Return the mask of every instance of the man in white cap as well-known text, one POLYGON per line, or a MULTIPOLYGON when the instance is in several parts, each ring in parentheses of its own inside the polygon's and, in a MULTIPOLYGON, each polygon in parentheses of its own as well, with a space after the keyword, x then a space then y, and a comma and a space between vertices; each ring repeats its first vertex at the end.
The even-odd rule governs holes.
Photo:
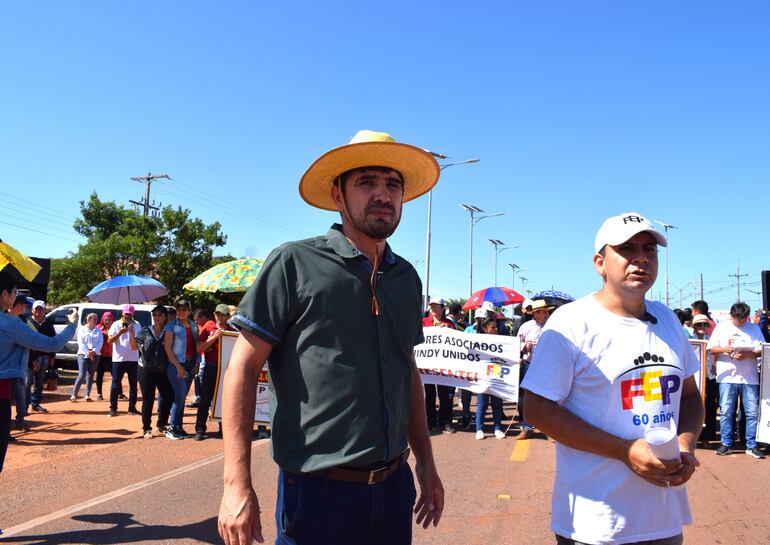
MULTIPOLYGON (((531 302, 526 308, 528 313, 532 314, 532 319, 522 324, 518 331, 521 347, 520 376, 520 383, 523 382, 530 365, 535 349, 547 320, 553 307, 547 305, 545 300, 539 299, 531 302)), ((521 429, 518 435, 518 439, 526 439, 530 437, 535 429, 526 421, 525 406, 526 405, 524 391, 520 389, 518 405, 517 409, 520 417, 520 423, 521 429)))
POLYGON ((410 263, 393 253, 386 241, 400 223, 402 204, 429 191, 438 180, 439 168, 434 158, 422 149, 397 142, 387 134, 361 130, 349 144, 332 150, 318 158, 303 175, 299 188, 302 198, 314 207, 338 211, 343 219, 323 236, 283 245, 272 251, 230 323, 240 330, 225 377, 223 401, 224 467, 224 493, 219 515, 219 531, 227 545, 244 545, 263 541, 259 505, 251 481, 250 465, 257 378, 267 360, 270 373, 271 453, 279 468, 276 514, 277 542, 307 545, 386 543, 395 545, 411 543, 413 511, 417 513, 416 522, 426 527, 439 523, 444 503, 444 491, 435 466, 425 416, 422 384, 413 358, 413 346, 423 342, 421 281, 410 263), (407 443, 414 454, 420 494, 416 499, 407 443))
POLYGON ((666 239, 645 217, 632 212, 606 219, 595 237, 594 267, 604 282, 600 290, 560 308, 551 316, 540 338, 531 368, 521 387, 526 388, 527 420, 557 441, 557 465, 552 504, 552 528, 559 544, 640 543, 660 545, 682 544, 682 525, 692 522, 685 484, 699 465, 693 453, 703 422, 703 405, 693 376, 700 366, 675 314, 662 304, 644 299, 657 277, 658 265, 657 245, 666 246, 666 239), (680 456, 672 460, 660 460, 654 455, 644 433, 653 426, 676 432, 680 456))

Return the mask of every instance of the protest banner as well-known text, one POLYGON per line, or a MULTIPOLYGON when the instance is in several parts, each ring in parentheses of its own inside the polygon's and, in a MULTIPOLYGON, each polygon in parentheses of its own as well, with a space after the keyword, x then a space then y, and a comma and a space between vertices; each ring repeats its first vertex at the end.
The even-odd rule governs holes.
MULTIPOLYGON (((222 399, 224 378, 235 343, 238 337, 238 333, 224 331, 220 339, 219 358, 219 366, 214 397, 212 403, 211 416, 212 420, 221 420, 222 414, 222 399)), ((257 396, 254 421, 258 423, 269 423, 268 380, 268 374, 267 365, 266 363, 259 377, 257 388, 257 396)))
POLYGON ((707 341, 696 339, 690 339, 689 342, 695 353, 696 357, 700 364, 700 370, 694 374, 694 379, 704 401, 705 401, 705 396, 707 372, 707 351, 706 349, 707 341))
POLYGON ((506 400, 514 401, 518 400, 519 376, 520 342, 518 337, 472 334, 457 331, 450 328, 434 327, 425 327, 424 331, 425 343, 415 346, 414 351, 417 365, 423 384, 437 384, 465 389, 478 393, 492 394, 506 400))
POLYGON ((757 441, 763 443, 770 443, 770 344, 762 344, 761 358, 760 389, 760 397, 758 421, 756 437, 757 441))

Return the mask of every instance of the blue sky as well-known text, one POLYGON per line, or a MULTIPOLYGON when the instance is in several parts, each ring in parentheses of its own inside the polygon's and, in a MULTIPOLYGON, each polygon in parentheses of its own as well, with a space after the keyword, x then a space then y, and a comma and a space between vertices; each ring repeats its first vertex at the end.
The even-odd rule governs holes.
MULTIPOLYGON (((48 2, 5 3, 0 10, 0 64, 2 68, 0 154, 1 238, 31 255, 60 257, 76 249, 80 238, 70 229, 82 201, 95 189, 101 198, 126 203, 143 195, 143 187, 129 177, 166 172, 174 179, 153 184, 153 199, 188 208, 207 222, 221 221, 231 254, 263 257, 277 244, 322 233, 338 216, 308 207, 297 193, 298 178, 318 155, 349 140, 359 128, 387 131, 400 140, 443 153, 455 161, 479 157, 481 163, 447 168, 434 192, 430 293, 448 298, 468 294, 469 216, 458 205, 464 202, 506 215, 477 223, 474 240, 474 289, 494 284, 492 237, 520 247, 499 253, 498 284, 511 286, 511 262, 521 266, 528 290, 557 288, 578 297, 600 286, 591 263, 594 235, 604 217, 631 210, 679 226, 670 236, 670 301, 674 307, 697 296, 692 284, 703 275, 705 298, 716 308, 727 308, 736 299, 735 274, 740 261, 742 299, 758 308, 761 270, 770 269, 763 233, 770 167, 770 41, 770 6, 757 0, 738 3, 668 2, 291 2, 48 2)), ((424 276, 427 197, 405 205, 403 221, 390 244, 424 276)), ((650 296, 656 299, 665 293, 661 252, 661 272, 650 296)))

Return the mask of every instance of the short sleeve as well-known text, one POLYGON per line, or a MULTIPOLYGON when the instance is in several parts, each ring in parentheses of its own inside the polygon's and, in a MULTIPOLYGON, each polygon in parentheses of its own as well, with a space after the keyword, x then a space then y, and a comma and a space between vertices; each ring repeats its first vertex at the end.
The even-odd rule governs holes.
POLYGON ((537 344, 533 358, 521 387, 545 398, 560 403, 564 401, 570 393, 576 367, 574 343, 557 330, 549 329, 547 324, 537 344))
POLYGON ((682 367, 684 371, 684 378, 686 378, 693 375, 701 370, 701 363, 698 359, 692 346, 687 338, 683 335, 683 347, 682 352, 684 355, 682 359, 682 367))
POLYGON ((229 322, 239 330, 244 330, 256 335, 273 346, 280 345, 291 322, 291 313, 297 299, 296 286, 296 275, 291 257, 285 248, 277 248, 270 253, 262 267, 253 285, 247 290, 235 316, 229 322))

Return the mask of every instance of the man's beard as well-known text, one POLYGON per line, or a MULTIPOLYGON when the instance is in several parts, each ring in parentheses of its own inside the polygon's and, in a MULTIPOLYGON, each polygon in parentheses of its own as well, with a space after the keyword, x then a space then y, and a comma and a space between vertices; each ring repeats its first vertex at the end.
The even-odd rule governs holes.
POLYGON ((368 237, 377 240, 383 240, 389 237, 395 230, 398 225, 400 218, 392 205, 379 203, 372 203, 366 207, 362 218, 355 217, 351 216, 355 228, 368 237), (370 221, 366 221, 366 216, 372 211, 378 209, 386 209, 392 212, 391 221, 384 218, 377 218, 370 221))

